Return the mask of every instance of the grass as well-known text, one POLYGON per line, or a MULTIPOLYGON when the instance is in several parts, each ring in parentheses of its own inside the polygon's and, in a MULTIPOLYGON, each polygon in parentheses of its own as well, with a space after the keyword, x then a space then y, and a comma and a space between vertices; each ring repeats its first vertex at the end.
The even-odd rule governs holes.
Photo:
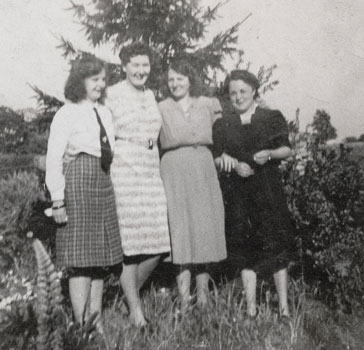
POLYGON ((229 282, 220 286, 212 288, 208 306, 202 310, 192 303, 184 313, 180 312, 176 289, 151 287, 143 293, 143 305, 146 317, 150 320, 148 327, 140 329, 134 327, 129 324, 127 316, 127 309, 122 298, 116 298, 104 311, 103 318, 105 334, 104 338, 95 338, 99 349, 111 349, 186 350, 197 349, 220 350, 311 350, 347 350, 362 349, 364 329, 364 318, 357 316, 339 315, 321 303, 308 298, 298 284, 292 284, 291 291, 292 319, 283 322, 278 318, 275 298, 275 294, 265 287, 265 292, 261 296, 258 318, 252 320, 245 315, 245 298, 240 286, 237 282, 229 282))

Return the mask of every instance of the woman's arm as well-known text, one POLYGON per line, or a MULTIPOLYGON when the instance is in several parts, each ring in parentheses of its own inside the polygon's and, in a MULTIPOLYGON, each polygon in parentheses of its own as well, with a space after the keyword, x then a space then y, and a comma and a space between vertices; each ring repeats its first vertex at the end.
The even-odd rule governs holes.
POLYGON ((254 162, 260 165, 264 165, 268 161, 272 159, 281 160, 288 158, 292 155, 288 134, 288 128, 287 123, 284 117, 279 110, 270 111, 271 115, 267 116, 266 123, 266 128, 269 130, 268 141, 264 149, 258 152, 253 155, 254 162))
POLYGON ((67 221, 67 218, 64 200, 65 179, 63 173, 63 156, 65 152, 70 134, 69 124, 67 122, 67 117, 64 112, 64 108, 61 108, 56 114, 51 125, 46 158, 46 177, 45 179, 47 187, 50 193, 53 204, 52 216, 57 223, 62 223, 67 221))
POLYGON ((253 158, 256 163, 260 165, 263 165, 268 161, 272 159, 282 160, 287 158, 291 156, 293 154, 292 153, 291 149, 287 146, 282 146, 280 147, 275 149, 269 150, 263 150, 258 152, 253 155, 253 158))

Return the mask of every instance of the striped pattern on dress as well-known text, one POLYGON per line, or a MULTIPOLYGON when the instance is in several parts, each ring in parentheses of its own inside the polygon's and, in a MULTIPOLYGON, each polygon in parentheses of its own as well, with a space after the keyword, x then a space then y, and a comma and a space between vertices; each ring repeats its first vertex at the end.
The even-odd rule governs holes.
POLYGON ((125 255, 129 256, 141 254, 157 254, 171 251, 168 228, 166 196, 160 174, 159 165, 159 154, 156 145, 162 122, 153 93, 149 90, 143 91, 134 91, 125 81, 108 89, 108 98, 106 102, 112 112, 114 121, 116 138, 114 153, 114 158, 111 169, 111 175, 115 190, 120 232, 122 239, 122 244, 125 255), (155 146, 149 150, 147 146, 149 139, 153 140, 155 146))

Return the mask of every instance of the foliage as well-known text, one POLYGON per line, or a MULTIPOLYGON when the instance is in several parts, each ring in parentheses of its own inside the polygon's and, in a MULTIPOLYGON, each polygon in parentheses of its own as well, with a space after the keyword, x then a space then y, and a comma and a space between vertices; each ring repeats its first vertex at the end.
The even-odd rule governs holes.
MULTIPOLYGON (((330 311, 324 304, 309 300, 305 293, 307 287, 299 283, 292 281, 290 288, 290 303, 292 307, 292 319, 286 323, 280 322, 277 316, 277 297, 269 285, 263 281, 260 288, 259 317, 255 320, 248 319, 245 312, 245 295, 237 281, 212 287, 208 306, 202 310, 192 303, 187 309, 181 312, 176 289, 169 289, 153 286, 143 293, 143 307, 147 316, 151 321, 149 326, 141 330, 131 327, 128 321, 127 311, 122 298, 106 294, 113 299, 105 300, 106 307, 103 318, 105 336, 95 335, 94 316, 83 326, 70 323, 69 313, 61 301, 59 280, 60 275, 55 271, 45 250, 38 247, 38 255, 42 256, 38 264, 38 286, 35 281, 36 262, 29 256, 26 260, 28 265, 21 264, 1 279, 0 290, 4 302, 0 304, 0 338, 4 339, 0 345, 0 349, 25 349, 34 350, 53 342, 48 348, 56 349, 55 340, 67 350, 128 349, 191 349, 195 348, 218 349, 285 349, 296 350, 325 348, 336 349, 348 348, 360 349, 363 331, 359 326, 364 324, 356 313, 351 320, 341 313, 330 311), (56 329, 57 337, 53 336, 56 329)), ((28 175, 8 177, 6 196, 19 198, 11 192, 18 191, 24 195, 24 184, 33 181, 26 181, 28 175), (19 186, 9 185, 14 182, 20 182, 19 186)), ((332 274, 333 268, 326 252, 321 246, 310 255, 318 259, 320 252, 324 252, 321 256, 326 259, 328 273, 332 274)), ((27 223, 18 223, 15 227, 11 220, 6 222, 11 226, 4 231, 10 234, 12 228, 25 227, 27 223)), ((351 292, 361 285, 353 286, 347 278, 346 292, 351 292)), ((343 278, 333 275, 339 285, 344 286, 343 278)), ((31 255, 24 242, 20 249, 31 255)), ((321 283, 322 293, 327 292, 327 285, 321 283)), ((22 215, 19 219, 27 221, 28 215, 22 215)), ((357 275, 352 274, 353 281, 358 281, 357 275)), ((316 276, 325 282, 324 278, 316 272, 316 276)), ((34 185, 33 191, 37 194, 39 189, 34 185)), ((25 240, 16 229, 12 234, 17 234, 25 240)), ((315 269, 322 272, 320 264, 315 269)), ((30 246, 30 241, 25 242, 30 246)))
POLYGON ((27 130, 27 126, 22 114, 16 112, 10 108, 1 105, 0 110, 0 148, 2 151, 2 153, 21 153, 24 148, 26 144, 27 130))
MULTIPOLYGON (((227 73, 223 63, 226 57, 237 55, 239 63, 244 53, 236 47, 238 28, 252 15, 250 14, 224 31, 220 32, 208 43, 205 37, 209 25, 218 20, 218 11, 226 2, 219 2, 212 8, 203 8, 198 0, 95 0, 86 6, 78 4, 77 1, 70 1, 70 8, 83 26, 86 38, 93 47, 104 45, 111 46, 114 52, 118 52, 120 48, 132 42, 139 41, 145 42, 153 48, 155 52, 152 58, 152 68, 148 84, 152 88, 159 99, 163 97, 163 81, 167 67, 171 59, 182 56, 188 58, 200 74, 205 84, 209 86, 211 91, 216 89, 220 83, 216 80, 217 72, 227 73)), ((63 51, 63 56, 71 61, 91 53, 79 50, 65 38, 61 37, 59 46, 63 51)), ((258 75, 262 83, 261 93, 265 93, 279 82, 275 81, 271 82, 272 74, 276 67, 272 66, 267 69, 260 67, 258 75)), ((114 84, 124 77, 120 64, 105 62, 108 66, 109 76, 109 84, 114 84)), ((34 87, 40 105, 58 109, 59 101, 34 87)))
POLYGON ((49 127, 55 111, 48 111, 46 107, 43 112, 37 115, 36 118, 30 121, 25 121, 22 113, 15 112, 10 108, 1 105, 0 110, 0 148, 2 154, 46 154, 47 142, 49 131, 49 127))
POLYGON ((285 164, 283 172, 289 206, 294 218, 298 232, 300 245, 304 263, 304 268, 308 281, 319 287, 320 294, 328 300, 333 305, 339 306, 347 311, 361 303, 364 290, 364 231, 363 222, 357 219, 364 210, 364 173, 359 164, 350 158, 350 150, 341 145, 339 149, 322 145, 321 141, 327 138, 327 133, 322 137, 316 133, 317 129, 312 132, 308 130, 302 134, 297 133, 298 125, 290 129, 297 132, 291 135, 295 156, 285 164))
POLYGON ((37 322, 32 302, 22 302, 12 302, 7 309, 0 308, 0 337, 1 341, 0 348, 2 350, 14 349, 15 350, 36 350, 35 336, 37 332, 37 322))
POLYGON ((29 221, 33 213, 33 206, 39 201, 44 201, 44 196, 40 186, 38 177, 35 173, 20 172, 12 174, 9 174, 0 179, 0 201, 2 204, 0 211, 0 263, 1 269, 8 269, 12 268, 19 269, 23 267, 26 268, 29 264, 32 256, 29 252, 31 248, 27 236, 27 230, 29 221))
POLYGON ((320 144, 324 144, 328 141, 331 140, 336 139, 337 135, 336 129, 332 126, 331 122, 331 118, 329 114, 324 110, 321 110, 317 109, 314 116, 312 124, 313 132, 314 137, 315 135, 316 141, 316 142, 320 144))
POLYGON ((345 138, 344 141, 344 142, 349 143, 357 142, 359 140, 354 136, 349 136, 345 138))
POLYGON ((234 52, 237 39, 236 33, 241 22, 235 24, 227 30, 216 35, 211 42, 205 45, 201 44, 208 26, 212 21, 216 20, 217 12, 221 4, 217 4, 214 8, 204 9, 198 5, 199 1, 179 0, 132 0, 115 1, 109 0, 96 0, 89 8, 71 1, 71 7, 84 27, 87 40, 94 46, 107 43, 116 51, 129 42, 141 41, 148 44, 156 50, 159 60, 157 67, 154 67, 150 81, 153 88, 157 90, 160 84, 160 78, 166 70, 170 58, 187 55, 194 63, 204 78, 208 80, 207 68, 218 69, 223 68, 221 63, 224 55, 234 52))
POLYGON ((38 324, 37 350, 46 350, 48 349, 61 350, 63 346, 62 341, 62 325, 64 322, 64 316, 62 308, 62 300, 61 287, 58 273, 56 272, 53 264, 46 250, 42 244, 38 239, 34 239, 33 245, 36 255, 38 268, 36 297, 37 297, 36 309, 38 324))

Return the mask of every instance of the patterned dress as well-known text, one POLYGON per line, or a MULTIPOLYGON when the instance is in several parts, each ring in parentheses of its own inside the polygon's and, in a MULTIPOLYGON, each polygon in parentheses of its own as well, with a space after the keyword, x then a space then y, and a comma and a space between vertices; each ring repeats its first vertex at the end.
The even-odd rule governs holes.
POLYGON ((159 165, 159 155, 156 143, 161 128, 162 120, 153 93, 149 90, 139 91, 130 86, 126 80, 113 86, 108 89, 106 105, 112 110, 116 140, 115 144, 114 157, 111 169, 111 175, 114 186, 119 224, 123 250, 126 256, 132 256, 142 254, 157 254, 170 252, 170 242, 168 229, 166 196, 160 174, 159 165), (149 147, 149 141, 153 142, 153 148, 149 147))

